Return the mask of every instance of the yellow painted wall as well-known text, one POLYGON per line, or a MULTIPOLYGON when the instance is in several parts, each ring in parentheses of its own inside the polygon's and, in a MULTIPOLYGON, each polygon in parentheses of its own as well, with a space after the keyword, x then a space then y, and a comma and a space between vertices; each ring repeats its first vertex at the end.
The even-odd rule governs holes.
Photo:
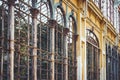
MULTIPOLYGON (((78 58, 79 56, 81 57, 80 61, 81 59, 82 68, 80 69, 82 74, 77 74, 80 75, 82 80, 85 80, 86 75, 85 70, 86 72, 86 65, 85 67, 86 61, 86 35, 85 30, 88 29, 93 29, 93 31, 97 37, 99 42, 100 54, 100 71, 102 71, 102 69, 104 69, 103 71, 105 71, 106 66, 106 62, 105 59, 106 61, 105 45, 108 40, 111 44, 114 44, 116 40, 116 37, 115 30, 112 29, 113 25, 111 26, 112 25, 107 25, 105 24, 109 24, 111 23, 105 20, 104 19, 103 14, 101 14, 100 9, 97 9, 96 6, 93 5, 92 4, 94 4, 94 2, 90 5, 86 5, 89 7, 86 8, 84 7, 86 6, 85 4, 85 0, 63 0, 62 7, 63 5, 64 10, 66 13, 66 15, 72 11, 70 10, 74 10, 74 15, 76 19, 77 23, 77 34, 79 35, 77 41, 77 54, 78 58), (85 13, 85 9, 86 9, 87 9, 86 16, 85 13), (99 14, 96 13, 97 10, 99 14), (91 5, 93 7, 90 7, 91 5)), ((59 2, 59 0, 54 0, 55 3, 54 4, 59 2)), ((102 79, 105 79, 106 76, 105 75, 100 77, 102 77, 102 79)), ((119 47, 120 49, 120 40, 118 45, 119 47)), ((105 72, 102 72, 101 73, 105 74, 105 72)))

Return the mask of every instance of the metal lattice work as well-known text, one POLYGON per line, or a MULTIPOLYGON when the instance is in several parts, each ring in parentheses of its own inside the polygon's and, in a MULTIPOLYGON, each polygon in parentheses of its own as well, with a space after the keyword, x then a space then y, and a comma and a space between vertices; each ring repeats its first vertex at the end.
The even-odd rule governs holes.
POLYGON ((118 80, 118 66, 119 62, 118 64, 118 58, 117 47, 114 46, 112 49, 110 45, 106 45, 106 67, 107 65, 106 72, 106 77, 107 75, 106 79, 109 80, 118 80))
POLYGON ((93 32, 89 30, 87 30, 87 50, 86 48, 87 56, 87 79, 90 80, 100 80, 100 73, 99 68, 100 64, 99 66, 100 60, 99 61, 100 56, 100 54, 99 50, 100 52, 99 48, 99 44, 97 43, 99 43, 97 38, 93 32))
POLYGON ((0 2, 0 80, 69 80, 76 80, 76 69, 77 71, 76 62, 76 38, 75 34, 76 32, 74 28, 75 24, 75 20, 71 17, 69 19, 69 29, 65 27, 66 22, 65 18, 65 14, 63 9, 60 6, 55 9, 54 15, 53 14, 50 0, 3 0, 1 1, 0 2), (53 15, 55 17, 55 21, 53 18, 53 15))
MULTIPOLYGON (((14 73, 11 74, 14 74, 14 79, 17 80, 33 80, 33 73, 34 75, 33 67, 34 69, 33 63, 35 55, 33 54, 34 46, 33 38, 34 40, 34 29, 32 21, 32 17, 33 15, 31 13, 32 6, 32 2, 29 0, 24 0, 26 1, 21 0, 17 0, 14 5, 14 26, 15 26, 13 30, 14 30, 14 34, 12 36, 14 35, 14 45, 15 49, 14 54, 14 73)), ((37 43, 38 43, 36 48, 37 50, 37 65, 35 65, 37 68, 37 79, 39 80, 46 79, 44 80, 49 80, 49 53, 50 49, 49 51, 50 44, 49 46, 50 38, 49 40, 50 35, 49 34, 49 30, 47 22, 50 17, 50 12, 49 3, 48 1, 38 0, 37 4, 38 4, 36 8, 38 9, 39 13, 38 12, 39 17, 36 18, 37 28, 37 43)), ((10 50, 10 45, 8 48, 9 42, 9 34, 10 34, 7 26, 9 24, 7 20, 9 20, 8 17, 9 9, 7 4, 12 4, 5 0, 0 2, 1 5, 0 6, 1 16, 0 14, 1 19, 0 23, 1 23, 0 31, 1 43, 0 55, 1 61, 0 59, 0 64, 1 80, 5 80, 9 79, 10 75, 9 71, 11 67, 9 67, 10 63, 9 51, 7 50, 10 50)))

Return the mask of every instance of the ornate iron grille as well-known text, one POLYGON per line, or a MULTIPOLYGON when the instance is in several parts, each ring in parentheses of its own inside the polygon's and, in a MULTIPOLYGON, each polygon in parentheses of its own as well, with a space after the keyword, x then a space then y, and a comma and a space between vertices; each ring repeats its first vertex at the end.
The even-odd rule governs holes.
POLYGON ((98 40, 94 33, 92 31, 88 30, 87 31, 87 46, 86 50, 87 54, 87 79, 90 80, 100 80, 100 72, 99 65, 100 67, 99 63, 100 59, 99 61, 100 54, 99 45, 98 44, 98 40))

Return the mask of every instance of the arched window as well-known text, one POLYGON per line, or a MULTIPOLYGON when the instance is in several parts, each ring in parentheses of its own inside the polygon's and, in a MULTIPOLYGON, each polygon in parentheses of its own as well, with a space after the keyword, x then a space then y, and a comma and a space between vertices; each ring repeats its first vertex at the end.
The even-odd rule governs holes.
POLYGON ((75 20, 73 16, 70 16, 68 19, 68 24, 67 22, 69 30, 68 37, 68 43, 67 41, 68 47, 68 80, 76 80, 76 76, 77 75, 76 72, 77 74, 76 70, 77 69, 76 65, 77 67, 76 62, 76 39, 75 38, 76 32, 75 28, 76 30, 76 25, 74 24, 76 24, 75 20))
POLYGON ((100 65, 99 64, 100 60, 99 59, 100 55, 99 44, 98 40, 96 36, 91 30, 87 30, 87 46, 86 50, 87 54, 87 79, 90 80, 100 80, 100 74, 99 67, 100 65))
POLYGON ((63 37, 63 29, 65 24, 64 23, 65 19, 64 20, 64 16, 65 18, 63 10, 62 8, 58 6, 55 10, 55 19, 57 22, 58 23, 56 27, 55 28, 55 56, 54 54, 55 58, 55 80, 63 80, 64 78, 64 69, 63 71, 64 63, 64 58, 63 53, 64 55, 63 49, 64 51, 63 37))
POLYGON ((52 12, 50 11, 52 11, 50 5, 50 0, 38 0, 38 8, 40 12, 39 11, 38 18, 40 21, 38 25, 38 30, 37 35, 38 41, 37 46, 38 44, 38 50, 37 54, 38 52, 37 56, 38 54, 37 65, 37 79, 40 80, 44 79, 45 80, 49 80, 50 78, 50 73, 49 75, 50 71, 50 59, 49 61, 50 53, 50 28, 47 22, 48 22, 48 21, 51 17, 52 12))

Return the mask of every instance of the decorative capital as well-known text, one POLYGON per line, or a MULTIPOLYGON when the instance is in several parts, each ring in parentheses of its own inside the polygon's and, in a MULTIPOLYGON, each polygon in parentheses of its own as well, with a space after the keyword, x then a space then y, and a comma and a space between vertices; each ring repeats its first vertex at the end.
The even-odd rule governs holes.
POLYGON ((64 35, 67 35, 69 31, 69 28, 65 28, 63 29, 64 35))
POLYGON ((50 19, 49 21, 48 19, 48 24, 50 28, 55 28, 56 24, 57 26, 57 21, 52 19, 50 19))
POLYGON ((31 13, 33 18, 36 18, 39 12, 40 11, 36 8, 31 8, 30 11, 31 13))

